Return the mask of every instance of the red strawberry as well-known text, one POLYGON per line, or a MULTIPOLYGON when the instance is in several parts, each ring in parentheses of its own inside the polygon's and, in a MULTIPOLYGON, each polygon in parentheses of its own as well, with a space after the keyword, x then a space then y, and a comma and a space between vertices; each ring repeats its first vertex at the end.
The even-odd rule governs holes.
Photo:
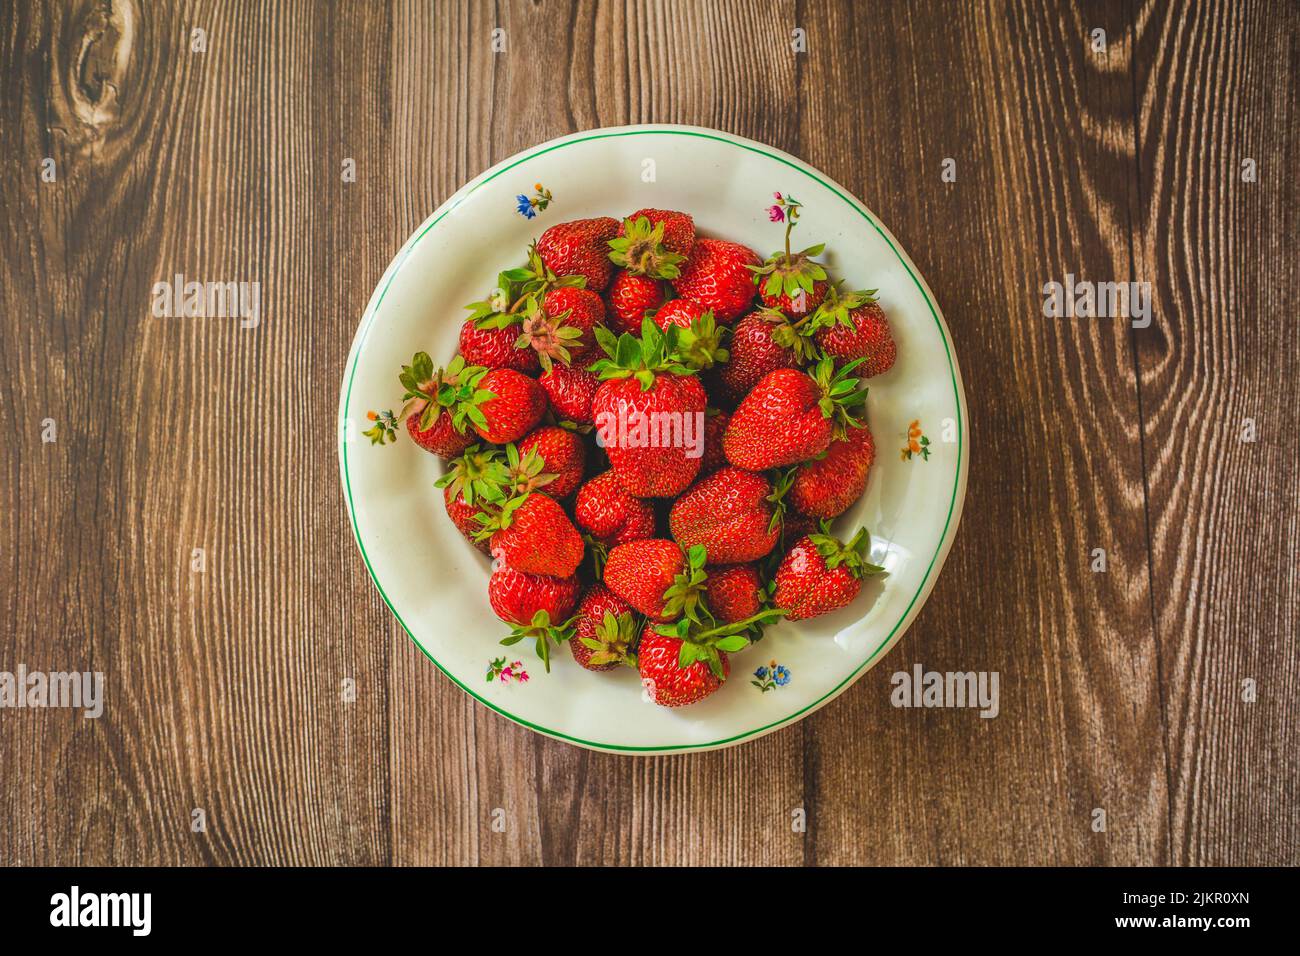
POLYGON ((462 326, 459 338, 459 351, 467 363, 490 368, 508 368, 523 372, 535 372, 539 365, 537 353, 533 349, 517 347, 516 343, 519 338, 519 328, 515 325, 497 328, 479 326, 474 319, 467 319, 462 326))
MULTIPOLYGON (((466 305, 471 314, 461 330, 460 349, 468 360, 490 367, 502 367, 533 373, 538 367, 549 368, 553 358, 568 361, 569 351, 584 331, 580 320, 571 323, 559 317, 572 303, 553 309, 544 308, 547 295, 561 288, 581 288, 587 280, 580 276, 559 277, 543 263, 534 246, 529 248, 527 266, 499 273, 497 287, 483 300, 466 305)), ((583 347, 592 344, 590 333, 583 347)))
POLYGON ((598 376, 587 369, 556 363, 538 379, 548 397, 558 419, 579 424, 589 424, 593 421, 592 404, 600 383, 598 376))
POLYGON ((639 331, 646 311, 659 308, 667 298, 664 283, 659 280, 625 271, 619 271, 608 292, 609 308, 607 318, 608 326, 617 333, 639 331))
POLYGON ((685 550, 701 544, 706 551, 708 564, 732 564, 757 560, 768 554, 775 547, 779 534, 778 523, 774 516, 772 484, 762 475, 732 467, 726 467, 701 480, 684 493, 674 504, 670 512, 669 523, 673 537, 685 550))
POLYGON ((596 671, 612 670, 621 664, 635 665, 636 659, 633 651, 640 629, 636 621, 634 608, 598 582, 588 590, 577 611, 574 633, 569 642, 573 658, 585 669, 596 671))
POLYGON ((552 641, 558 644, 570 639, 574 629, 569 619, 582 587, 575 577, 559 578, 525 573, 506 565, 494 571, 489 580, 489 600, 496 614, 503 620, 516 626, 500 644, 509 646, 526 639, 532 640, 538 657, 542 659, 548 672, 550 668, 550 645, 552 641))
POLYGON ((761 260, 753 251, 742 245, 717 239, 697 239, 687 260, 681 267, 681 274, 674 282, 678 295, 695 301, 712 310, 718 322, 729 323, 749 308, 755 292, 750 266, 758 266, 761 260))
POLYGON ((542 358, 543 365, 549 367, 546 358, 565 360, 564 352, 558 349, 562 345, 568 351, 567 363, 583 367, 586 363, 582 360, 594 351, 599 352, 594 335, 594 328, 605 321, 604 302, 598 294, 588 289, 568 286, 562 286, 547 293, 542 301, 542 308, 545 318, 539 321, 536 317, 524 321, 524 333, 532 335, 534 347, 542 358), (557 329, 577 330, 578 335, 570 337, 567 333, 557 334, 557 329))
POLYGON ((836 323, 818 330, 815 337, 818 345, 825 353, 844 360, 865 359, 858 370, 861 376, 867 378, 882 374, 892 367, 896 358, 896 346, 885 314, 878 302, 872 301, 847 311, 848 321, 836 323))
POLYGON ((565 498, 576 490, 581 483, 585 467, 585 446, 580 436, 570 430, 554 426, 546 426, 535 429, 519 442, 517 454, 510 460, 519 476, 521 468, 525 475, 522 489, 517 482, 515 490, 533 490, 544 485, 546 493, 557 499, 565 498), (538 474, 553 475, 553 479, 541 484, 535 483, 538 474), (530 457, 536 460, 536 469, 530 473, 530 457))
POLYGON ((602 544, 614 546, 641 539, 653 538, 656 530, 654 509, 649 501, 632 496, 625 491, 612 471, 607 471, 589 480, 579 488, 574 507, 574 515, 577 526, 602 544))
POLYGON ((588 288, 596 291, 603 290, 609 281, 612 270, 606 242, 617 235, 619 222, 609 216, 561 223, 547 229, 536 243, 536 250, 545 266, 559 276, 580 275, 586 278, 588 288))
POLYGON ((759 614, 762 604, 762 585, 757 568, 752 563, 710 568, 705 595, 708 606, 715 619, 721 623, 735 623, 759 614))
POLYGON ((728 460, 735 466, 756 472, 812 459, 829 446, 832 436, 857 423, 849 413, 851 408, 865 400, 865 392, 857 389, 857 379, 848 376, 854 367, 853 362, 836 371, 830 358, 825 358, 810 374, 793 369, 779 369, 766 375, 739 405, 731 417, 724 440, 724 447, 728 460))
POLYGON ((368 411, 366 417, 374 424, 362 433, 375 444, 381 445, 395 441, 399 424, 404 422, 413 441, 421 447, 444 458, 452 458, 473 443, 473 437, 467 433, 467 420, 473 416, 473 400, 477 385, 487 372, 485 368, 467 365, 464 358, 458 355, 444 368, 435 371, 431 357, 423 351, 415 354, 411 364, 403 366, 398 378, 404 389, 403 404, 398 414, 388 410, 380 412, 368 411))
POLYGON ((744 316, 734 327, 729 347, 730 360, 720 368, 718 375, 723 397, 730 403, 738 403, 769 373, 781 368, 796 368, 799 364, 799 353, 793 345, 781 345, 775 340, 780 337, 791 343, 804 343, 808 341, 791 328, 781 312, 755 311, 744 316))
POLYGON ((791 234, 798 222, 802 204, 791 196, 775 193, 776 204, 768 209, 773 222, 786 222, 784 248, 774 253, 759 267, 752 270, 754 283, 758 286, 765 306, 783 311, 793 317, 808 315, 820 305, 827 292, 829 285, 824 267, 813 261, 813 257, 821 254, 825 247, 822 243, 795 253, 791 251, 791 234))
POLYGON ((659 539, 644 539, 618 545, 611 549, 604 565, 603 581, 613 592, 654 621, 662 622, 682 617, 692 620, 696 619, 703 587, 707 578, 703 571, 704 555, 702 549, 694 549, 688 557, 675 542, 659 539))
POLYGON ((418 414, 410 416, 405 420, 409 436, 420 447, 445 459, 458 455, 474 441, 474 435, 467 433, 461 433, 454 428, 452 415, 447 409, 440 409, 427 429, 421 427, 422 417, 418 414))
POLYGON ((447 472, 434 483, 444 489, 444 501, 447 513, 461 533, 485 554, 489 552, 487 541, 476 538, 483 525, 476 517, 480 511, 485 496, 498 494, 510 482, 509 472, 498 450, 475 445, 466 449, 463 455, 451 462, 447 472))
POLYGON ((708 311, 707 307, 689 299, 681 298, 675 298, 670 300, 660 308, 654 315, 654 320, 661 330, 666 330, 671 325, 689 328, 692 323, 698 320, 708 311))
POLYGON ((485 500, 483 509, 486 519, 477 537, 490 539, 490 553, 501 562, 520 571, 563 578, 573 576, 582 560, 584 547, 581 537, 564 510, 555 500, 538 491, 502 500, 485 500))
POLYGON ((704 429, 704 445, 700 477, 710 474, 727 465, 723 444, 723 440, 729 419, 727 412, 716 409, 708 409, 706 413, 704 429))
POLYGON ((500 566, 491 574, 488 588, 490 605, 500 619, 513 625, 530 625, 538 610, 545 610, 551 621, 558 623, 568 619, 577 603, 581 586, 576 577, 560 578, 527 573, 508 566, 500 566))
POLYGON ((658 280, 670 280, 678 277, 680 264, 685 260, 686 254, 668 247, 666 232, 671 224, 673 231, 672 241, 679 245, 693 243, 694 229, 688 217, 682 218, 681 214, 672 214, 675 218, 653 223, 645 215, 635 215, 620 224, 618 236, 608 242, 610 262, 626 270, 629 275, 658 280))
MULTIPOLYGON (((638 646, 638 663, 643 685, 653 692, 656 703, 666 706, 679 706, 696 702, 716 690, 729 674, 728 654, 740 650, 749 645, 751 638, 761 636, 763 626, 776 620, 784 611, 769 608, 743 619, 720 624, 710 616, 708 624, 684 615, 673 624, 659 624, 645 629, 638 646)), ((692 565, 694 561, 696 549, 692 549, 692 565)))
POLYGON ((511 369, 492 369, 479 379, 474 396, 474 404, 467 414, 476 432, 487 441, 494 444, 505 444, 520 439, 538 424, 546 410, 547 402, 546 393, 536 380, 511 369))
POLYGON ((847 510, 861 495, 866 487, 868 472, 874 460, 875 450, 871 433, 865 424, 857 428, 849 428, 844 439, 832 441, 825 457, 812 460, 797 466, 786 500, 799 511, 814 518, 833 518, 847 510))
POLYGON ((453 523, 467 540, 476 548, 486 554, 490 553, 488 544, 486 540, 476 540, 475 535, 482 526, 475 516, 479 513, 479 508, 466 502, 463 497, 454 494, 448 489, 444 489, 444 503, 446 512, 453 523))
POLYGON ((791 318, 800 318, 814 312, 824 301, 830 288, 825 269, 810 258, 824 251, 824 245, 818 245, 797 253, 789 253, 787 236, 787 251, 774 253, 761 268, 754 270, 754 281, 758 286, 762 303, 766 308, 779 310, 791 318))
POLYGON ((776 572, 773 603, 786 611, 787 618, 792 621, 814 617, 848 605, 860 591, 862 577, 882 573, 884 569, 869 563, 863 557, 869 544, 865 529, 861 529, 847 545, 824 532, 806 536, 798 540, 781 562, 776 572))
POLYGON ((616 340, 607 330, 599 340, 608 357, 591 366, 603 380, 592 405, 598 442, 606 451, 614 471, 626 491, 639 497, 663 497, 676 495, 689 485, 700 469, 700 448, 707 397, 702 386, 669 347, 677 335, 666 336, 650 320, 645 320, 640 339, 626 333, 616 340))
POLYGON ((818 523, 816 519, 792 509, 788 509, 781 515, 780 545, 783 552, 795 542, 807 535, 814 533, 818 530, 818 523))
POLYGON ((633 213, 620 225, 619 236, 627 236, 629 223, 635 223, 643 217, 653 226, 663 225, 661 243, 666 250, 684 256, 689 254, 696 238, 693 218, 688 214, 675 211, 646 208, 633 213))
POLYGON ((729 658, 725 652, 717 651, 717 666, 720 673, 715 673, 707 660, 699 657, 683 668, 680 662, 685 641, 647 630, 643 633, 637 652, 638 668, 643 684, 652 692, 655 703, 668 707, 684 706, 698 702, 716 691, 730 673, 729 658))
POLYGON ((614 379, 602 383, 593 403, 593 414, 601 443, 621 484, 630 493, 640 497, 666 497, 676 495, 689 485, 700 469, 700 456, 693 457, 685 437, 687 430, 701 425, 708 398, 696 377, 671 374, 658 375, 649 389, 644 389, 634 378, 614 379), (657 424, 658 438, 648 430, 657 424))
POLYGON ((824 300, 830 283, 825 279, 813 281, 811 289, 799 289, 792 293, 784 292, 772 296, 764 292, 760 292, 760 297, 765 307, 779 310, 791 318, 800 318, 813 312, 824 300))

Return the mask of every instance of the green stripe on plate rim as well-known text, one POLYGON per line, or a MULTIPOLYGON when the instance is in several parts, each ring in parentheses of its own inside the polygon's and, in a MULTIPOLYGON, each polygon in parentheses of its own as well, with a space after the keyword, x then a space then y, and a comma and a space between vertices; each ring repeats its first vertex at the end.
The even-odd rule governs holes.
POLYGON ((960 484, 963 428, 961 403, 948 336, 926 289, 888 235, 860 204, 820 177, 785 158, 753 145, 703 131, 665 128, 653 128, 600 133, 551 145, 527 154, 483 179, 425 227, 405 249, 366 319, 349 372, 345 407, 351 408, 351 390, 361 350, 385 295, 409 254, 426 234, 478 189, 522 163, 555 150, 598 139, 651 135, 679 135, 710 139, 759 154, 788 166, 818 183, 841 199, 877 230, 905 268, 929 307, 944 344, 953 386, 957 417, 958 455, 952 495, 940 540, 920 585, 905 610, 883 641, 849 676, 816 701, 781 719, 734 736, 705 743, 632 746, 586 740, 538 725, 512 714, 478 694, 446 669, 415 637, 393 605, 375 572, 360 536, 353 501, 346 436, 341 440, 349 514, 357 544, 371 578, 385 603, 416 647, 449 679, 481 704, 517 723, 549 736, 597 749, 632 752, 662 752, 714 748, 759 735, 793 721, 834 697, 849 684, 888 646, 926 586, 947 536, 960 484))

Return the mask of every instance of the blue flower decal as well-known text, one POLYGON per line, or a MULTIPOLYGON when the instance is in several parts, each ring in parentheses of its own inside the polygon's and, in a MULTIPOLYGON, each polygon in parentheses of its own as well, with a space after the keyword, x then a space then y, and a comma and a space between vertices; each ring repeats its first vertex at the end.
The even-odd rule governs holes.
POLYGON ((751 680, 751 684, 765 693, 775 688, 787 685, 791 679, 791 672, 789 668, 773 660, 766 666, 759 666, 753 673, 755 680, 751 680))
POLYGON ((516 211, 527 219, 535 218, 538 212, 545 211, 553 199, 553 194, 540 183, 535 183, 534 188, 534 194, 530 196, 523 194, 516 195, 516 211))

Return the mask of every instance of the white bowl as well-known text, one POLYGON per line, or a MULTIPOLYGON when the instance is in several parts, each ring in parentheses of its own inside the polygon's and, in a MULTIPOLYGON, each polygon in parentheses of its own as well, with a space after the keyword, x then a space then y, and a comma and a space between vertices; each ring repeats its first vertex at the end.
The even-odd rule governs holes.
POLYGON ((415 231, 390 264, 370 299, 352 345, 341 385, 339 457, 348 508, 363 560, 382 596, 416 645, 453 681, 487 707, 540 733, 595 750, 640 754, 715 749, 750 740, 797 721, 844 691, 900 640, 933 588, 957 529, 964 500, 969 453, 964 392, 951 338, 932 293, 899 244, 864 205, 823 174, 787 153, 726 133, 683 125, 604 128, 561 137, 504 160, 456 192, 415 231), (744 243, 765 256, 782 244, 783 226, 769 222, 766 211, 776 191, 795 195, 804 207, 792 241, 799 247, 827 242, 826 264, 850 288, 876 288, 898 343, 898 360, 888 373, 871 379, 866 413, 878 450, 866 493, 835 526, 849 533, 864 524, 873 535, 872 557, 889 575, 869 579, 849 608, 809 621, 775 625, 758 645, 732 656, 731 679, 713 696, 689 708, 665 709, 646 701, 634 670, 588 673, 559 650, 547 675, 526 642, 506 649, 497 642, 509 630, 491 612, 486 593, 489 565, 455 530, 433 485, 443 466, 401 434, 396 444, 374 448, 362 434, 367 410, 394 407, 401 396, 395 373, 420 349, 442 365, 454 355, 465 303, 485 298, 500 270, 521 263, 528 243, 554 222, 605 215, 621 217, 646 206, 691 212, 701 233, 744 243), (530 220, 518 213, 516 196, 531 193, 539 182, 555 196, 549 207, 530 220), (789 681, 763 692, 750 681, 756 668, 774 661, 789 670, 789 681), (912 421, 921 422, 931 454, 904 461, 900 453, 912 421), (523 662, 529 681, 486 679, 490 659, 523 662))

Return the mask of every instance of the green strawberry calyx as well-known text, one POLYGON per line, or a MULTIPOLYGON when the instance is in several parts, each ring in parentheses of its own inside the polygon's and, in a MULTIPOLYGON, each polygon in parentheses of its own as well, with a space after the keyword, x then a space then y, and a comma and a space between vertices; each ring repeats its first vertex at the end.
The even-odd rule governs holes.
POLYGON ((550 315, 543 308, 535 306, 522 322, 522 331, 514 344, 516 348, 534 348, 543 370, 549 372, 556 361, 569 366, 572 358, 571 349, 582 344, 582 330, 565 322, 572 314, 571 309, 555 316, 550 315))
POLYGON ((500 329, 522 324, 527 316, 536 311, 538 304, 549 290, 564 287, 585 288, 587 279, 582 275, 558 276, 543 263, 534 243, 529 248, 526 265, 499 272, 497 286, 485 300, 468 304, 465 308, 471 312, 469 317, 477 327, 487 329, 500 329))
POLYGON ((846 293, 840 291, 842 280, 832 286, 819 306, 799 323, 801 335, 810 335, 824 328, 829 328, 838 324, 851 328, 856 325, 851 312, 876 301, 876 289, 852 291, 846 293))
POLYGON ((614 663, 636 667, 637 661, 634 649, 639 630, 633 615, 627 612, 617 615, 610 611, 605 611, 602 621, 596 624, 594 638, 579 638, 582 644, 593 651, 588 663, 597 666, 614 663))
POLYGON ((757 310, 756 314, 772 325, 771 336, 773 342, 794 352, 798 364, 807 365, 815 361, 820 357, 805 325, 810 317, 806 316, 792 323, 787 315, 779 309, 764 307, 757 310))
POLYGON ((817 244, 792 254, 789 249, 789 235, 787 231, 787 245, 784 252, 779 250, 758 266, 746 266, 753 274, 753 279, 763 295, 769 299, 784 296, 794 301, 800 294, 812 295, 816 281, 827 281, 828 276, 824 267, 811 258, 822 253, 826 244, 817 244))
POLYGON ((688 668, 697 661, 704 661, 718 680, 726 680, 719 652, 731 653, 742 650, 751 643, 750 635, 755 627, 760 628, 774 622, 786 613, 785 609, 765 608, 749 618, 726 624, 704 627, 683 618, 673 623, 656 625, 655 632, 663 636, 676 638, 681 641, 678 659, 679 668, 688 668))
POLYGON ((825 563, 828 571, 842 567, 856 578, 861 578, 885 573, 885 568, 868 562, 865 557, 870 547, 870 536, 865 527, 860 528, 846 544, 829 533, 829 521, 823 520, 820 524, 819 533, 809 535, 809 539, 825 563))
POLYGON ((788 507, 785 497, 792 486, 798 472, 798 465, 782 470, 778 470, 771 480, 773 492, 764 499, 772 505, 772 515, 767 528, 769 534, 783 526, 788 507))
POLYGON ((680 275, 680 263, 687 259, 684 255, 667 250, 663 245, 665 225, 663 221, 653 224, 645 215, 624 221, 622 235, 608 241, 610 261, 634 275, 642 275, 657 279, 677 279, 680 275))
POLYGON ((640 338, 626 332, 618 336, 602 326, 595 327, 596 340, 607 356, 593 363, 589 368, 602 380, 636 378, 644 392, 654 386, 658 374, 690 375, 696 371, 684 363, 678 352, 681 328, 671 325, 667 332, 661 331, 651 318, 643 318, 640 338))
POLYGON ((685 328, 674 326, 669 328, 678 330, 673 333, 675 340, 675 352, 680 361, 690 369, 700 371, 728 361, 730 352, 721 346, 724 327, 717 324, 712 310, 706 310, 699 318, 691 322, 690 326, 685 328))
POLYGON ((495 393, 476 387, 488 370, 483 367, 466 365, 463 357, 458 355, 444 368, 435 369, 431 358, 426 352, 416 352, 410 365, 404 365, 398 379, 404 390, 400 412, 367 413, 367 417, 376 424, 363 433, 376 445, 395 440, 397 427, 412 415, 419 415, 418 426, 421 431, 430 429, 443 411, 449 412, 456 431, 464 435, 467 423, 485 424, 485 419, 476 406, 480 403, 495 397, 495 393))
MULTIPOLYGON (((762 619, 766 613, 772 615, 770 619, 760 620, 750 624, 746 631, 746 635, 752 644, 759 642, 764 634, 765 627, 780 617, 788 614, 788 609, 775 607, 774 598, 776 587, 775 578, 764 574, 765 582, 759 589, 759 596, 760 612, 754 616, 762 619)), ((774 565, 771 570, 776 570, 774 565)))
POLYGON ((512 526, 515 515, 533 492, 528 491, 518 494, 509 494, 510 488, 494 485, 483 489, 477 502, 481 510, 473 516, 481 525, 474 535, 476 541, 487 541, 495 534, 512 526))
POLYGON ((496 449, 475 444, 469 447, 450 463, 447 472, 435 481, 435 487, 447 489, 452 499, 461 497, 467 505, 473 505, 489 496, 511 481, 511 472, 502 460, 500 452, 496 449))
POLYGON ((849 374, 864 361, 865 357, 857 359, 837 368, 833 357, 825 355, 809 373, 819 388, 820 396, 817 404, 823 416, 833 423, 833 437, 842 440, 850 427, 861 427, 862 423, 853 415, 867 398, 867 389, 858 387, 861 380, 849 374))
POLYGON ((525 495, 530 492, 544 487, 557 479, 557 474, 544 472, 545 460, 534 446, 521 456, 518 448, 513 442, 506 446, 505 484, 517 495, 525 495))
POLYGON ((702 545, 694 545, 686 553, 686 561, 683 570, 676 575, 673 582, 664 592, 661 616, 668 618, 677 618, 697 624, 702 623, 702 618, 712 623, 713 617, 705 602, 704 595, 707 585, 707 573, 703 570, 707 559, 706 548, 702 545))
POLYGON ((586 546, 586 553, 590 556, 592 564, 592 572, 595 579, 599 581, 603 578, 604 565, 608 557, 609 549, 607 543, 584 531, 581 536, 586 546))
POLYGON ((558 645, 569 640, 573 635, 576 618, 572 617, 563 622, 552 623, 548 610, 539 609, 528 624, 515 626, 507 637, 499 641, 502 646, 511 646, 526 639, 533 640, 536 655, 543 661, 546 672, 550 672, 550 646, 552 641, 558 645))

